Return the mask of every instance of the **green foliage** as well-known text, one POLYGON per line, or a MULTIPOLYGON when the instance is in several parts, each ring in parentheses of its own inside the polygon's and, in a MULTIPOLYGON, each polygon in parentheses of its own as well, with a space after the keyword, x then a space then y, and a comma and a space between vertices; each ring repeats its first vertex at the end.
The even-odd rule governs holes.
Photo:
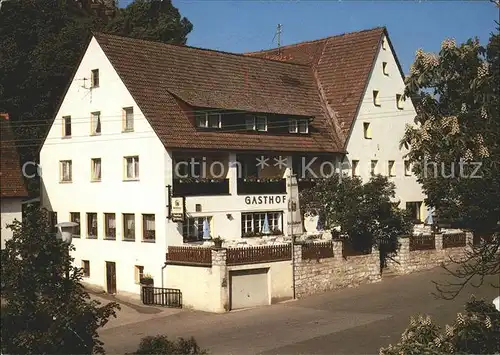
POLYGON ((412 225, 405 211, 401 210, 392 204, 391 200, 395 195, 394 191, 395 187, 387 178, 379 175, 373 177, 364 185, 359 177, 348 177, 335 175, 327 179, 320 180, 312 188, 301 191, 300 203, 306 215, 321 216, 325 229, 340 227, 340 233, 348 236, 353 247, 359 250, 371 250, 372 246, 390 245, 388 252, 395 252, 397 248, 397 237, 407 235, 411 232, 412 225))
POLYGON ((10 227, 13 231, 13 238, 7 241, 2 260, 2 295, 7 304, 2 308, 1 319, 1 345, 2 353, 13 354, 83 354, 104 353, 102 343, 98 339, 97 330, 106 324, 110 316, 115 316, 115 310, 120 308, 115 302, 102 306, 96 301, 91 301, 90 297, 81 284, 82 274, 80 269, 72 266, 72 260, 67 245, 56 239, 49 226, 46 211, 31 209, 22 223, 17 221, 10 227))
POLYGON ((439 217, 450 222, 457 227, 466 228, 482 234, 499 231, 500 224, 500 147, 500 101, 499 97, 500 79, 500 38, 498 33, 492 34, 487 47, 481 46, 476 38, 457 46, 453 40, 444 40, 439 54, 426 53, 419 49, 406 82, 406 95, 419 98, 417 108, 416 127, 408 127, 401 144, 410 148, 409 159, 413 164, 415 173, 427 196, 426 204, 435 207, 439 217), (479 178, 470 177, 475 167, 471 162, 482 164, 476 174, 479 178), (447 177, 453 170, 455 176, 447 177))
POLYGON ((167 336, 161 335, 151 336, 142 338, 138 350, 132 354, 157 355, 203 355, 207 354, 207 351, 200 348, 194 338, 187 339, 180 338, 176 341, 170 341, 167 336))
MULTIPOLYGON (((38 148, 56 112, 57 107, 85 49, 92 30, 170 43, 185 44, 187 36, 192 29, 192 24, 172 5, 171 1, 151 0, 136 0, 125 9, 116 9, 111 1, 106 5, 111 11, 109 16, 106 11, 94 10, 90 0, 17 0, 4 2, 0 10, 0 46, 2 50, 0 64, 0 112, 6 112, 10 114, 18 145, 23 161, 36 159, 38 148)), ((30 183, 36 180, 30 178, 30 183)))
POLYGON ((500 352, 500 312, 491 304, 473 299, 465 304, 465 314, 459 313, 453 325, 446 325, 444 332, 436 325, 432 323, 430 317, 420 317, 411 319, 409 328, 405 330, 399 343, 380 349, 380 355, 404 355, 437 354, 441 355, 450 354, 494 354, 500 352))

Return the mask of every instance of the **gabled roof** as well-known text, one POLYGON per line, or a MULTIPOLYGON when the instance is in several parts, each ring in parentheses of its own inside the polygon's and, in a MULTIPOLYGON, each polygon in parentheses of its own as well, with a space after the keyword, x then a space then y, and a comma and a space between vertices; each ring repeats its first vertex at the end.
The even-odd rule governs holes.
POLYGON ((302 64, 286 63, 243 55, 147 41, 98 33, 93 35, 136 102, 165 146, 169 148, 266 150, 287 151, 342 152, 342 144, 332 135, 330 118, 323 105, 311 67, 302 64), (313 129, 309 135, 280 135, 239 132, 202 132, 196 129, 192 117, 196 107, 260 113, 268 113, 314 117, 313 129))
POLYGON ((383 36, 389 37, 384 26, 372 29, 338 35, 318 40, 306 42, 258 52, 247 53, 248 56, 265 58, 308 65, 317 73, 319 84, 323 89, 326 103, 336 114, 339 125, 344 137, 344 144, 359 109, 383 36))
POLYGON ((11 197, 27 197, 28 194, 22 174, 19 155, 15 145, 15 137, 11 129, 8 114, 0 114, 0 194, 2 198, 11 197))

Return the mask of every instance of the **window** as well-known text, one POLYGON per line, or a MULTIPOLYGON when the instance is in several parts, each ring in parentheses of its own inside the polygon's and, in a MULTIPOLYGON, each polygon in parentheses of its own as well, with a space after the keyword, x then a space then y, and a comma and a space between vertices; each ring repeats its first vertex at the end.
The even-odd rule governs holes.
POLYGON ((83 274, 84 277, 90 277, 90 264, 89 260, 82 260, 82 264, 83 274))
POLYGON ((81 234, 80 217, 80 212, 70 212, 70 221, 76 223, 78 223, 78 226, 75 226, 74 229, 74 233, 73 237, 78 238, 79 238, 81 234))
POLYGON ((105 229, 105 233, 104 238, 110 240, 115 240, 116 238, 116 218, 115 213, 105 213, 104 216, 105 229))
POLYGON ((263 116, 257 116, 256 119, 256 130, 259 131, 267 131, 267 117, 263 116))
POLYGON ((422 221, 421 211, 422 203, 421 201, 418 201, 414 202, 406 202, 406 211, 407 209, 410 213, 411 217, 415 218, 418 222, 422 221))
POLYGON ((91 115, 91 134, 94 135, 99 135, 101 132, 101 127, 100 112, 92 112, 91 115))
POLYGON ((382 64, 383 74, 387 76, 389 75, 387 65, 389 63, 385 62, 382 62, 382 64))
POLYGON ((372 137, 371 126, 369 122, 364 122, 363 124, 363 128, 364 138, 367 139, 372 139, 372 137))
POLYGON ((387 49, 387 41, 386 37, 383 37, 382 42, 382 49, 385 50, 387 49))
POLYGON ((96 239, 98 234, 97 214, 98 213, 87 213, 87 238, 90 239, 96 239))
POLYGON ((134 130, 134 116, 133 107, 126 107, 128 108, 123 108, 123 114, 124 118, 123 131, 126 132, 130 132, 134 130))
POLYGON ((196 121, 197 127, 202 128, 221 128, 222 125, 221 122, 222 121, 220 113, 207 113, 209 112, 198 115, 197 114, 196 121))
POLYGON ((352 167, 351 165, 352 173, 353 178, 354 176, 358 176, 358 172, 359 160, 352 160, 352 167))
POLYGON ((405 102, 403 95, 399 94, 396 94, 396 104, 398 109, 402 110, 404 107, 404 100, 405 102))
POLYGON ((94 88, 99 87, 99 69, 95 69, 91 71, 91 87, 94 88))
POLYGON ((71 116, 64 116, 63 119, 63 136, 66 137, 70 137, 72 133, 71 132, 71 116))
POLYGON ((139 157, 137 156, 129 156, 131 157, 126 157, 124 158, 125 162, 125 176, 127 180, 135 180, 139 179, 139 157))
POLYGON ((404 168, 405 176, 410 176, 411 174, 411 165, 409 161, 407 160, 405 160, 404 163, 404 168))
POLYGON ((395 161, 391 160, 389 160, 388 163, 388 175, 389 177, 393 177, 396 176, 395 173, 394 169, 395 161))
POLYGON ((144 273, 144 266, 135 265, 134 270, 134 275, 135 283, 138 285, 143 277, 144 273))
POLYGON ((270 233, 277 232, 281 232, 282 226, 281 222, 282 220, 282 212, 257 212, 255 213, 242 213, 241 226, 241 232, 243 237, 255 236, 262 235, 262 231, 264 224, 265 219, 267 214, 269 229, 270 233))
POLYGON ((123 237, 124 235, 123 240, 134 241, 135 241, 135 215, 133 214, 123 214, 123 232, 124 230, 123 237))
POLYGON ((183 237, 185 242, 202 241, 203 239, 203 226, 205 219, 206 219, 211 230, 212 230, 212 217, 208 216, 202 217, 195 217, 187 218, 185 223, 183 225, 183 237))
POLYGON ((290 119, 289 122, 289 132, 292 133, 308 133, 308 129, 309 121, 308 119, 290 119))
POLYGON ((375 90, 373 90, 373 101, 375 106, 380 106, 379 91, 375 90))
POLYGON ((91 160, 91 181, 101 181, 101 158, 94 158, 92 159, 91 160))
POLYGON ((60 181, 63 182, 71 182, 72 180, 72 161, 70 160, 63 160, 65 161, 60 161, 60 181))
POLYGON ((371 174, 372 176, 376 175, 376 169, 378 161, 376 160, 371 160, 371 174))
POLYGON ((253 116, 246 116, 245 121, 245 126, 247 130, 255 130, 255 117, 253 116))
POLYGON ((155 241, 155 215, 153 214, 143 214, 143 241, 155 241))

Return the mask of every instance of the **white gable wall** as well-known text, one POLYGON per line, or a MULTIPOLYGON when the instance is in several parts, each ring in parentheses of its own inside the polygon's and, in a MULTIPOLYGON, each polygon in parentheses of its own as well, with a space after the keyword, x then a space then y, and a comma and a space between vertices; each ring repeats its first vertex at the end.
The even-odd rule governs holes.
MULTIPOLYGON (((398 109, 396 103, 396 94, 403 94, 405 86, 397 65, 394 54, 387 42, 386 49, 380 48, 360 109, 349 138, 347 147, 349 166, 353 160, 359 160, 358 173, 366 183, 370 178, 371 166, 371 160, 378 160, 376 173, 388 176, 388 160, 395 160, 394 172, 396 176, 389 179, 396 184, 396 198, 401 200, 400 207, 405 208, 406 202, 410 201, 424 201, 424 196, 420 186, 417 182, 415 176, 405 176, 403 156, 408 152, 404 149, 400 150, 399 145, 405 131, 405 124, 414 124, 415 110, 410 99, 406 99, 402 110, 398 109), (372 139, 364 139, 364 122, 370 123, 372 139), (379 90, 380 107, 375 106, 373 102, 373 90, 379 90), (383 73, 383 62, 387 63, 388 76, 383 73)), ((422 205, 422 214, 424 209, 422 205)))
POLYGON ((138 293, 140 287, 134 283, 134 265, 144 266, 144 272, 152 274, 159 284, 161 269, 165 260, 166 242, 166 204, 165 187, 168 183, 165 171, 171 160, 164 147, 95 39, 92 39, 66 95, 40 153, 43 186, 42 205, 58 213, 58 222, 70 221, 70 212, 81 212, 81 238, 73 240, 76 250, 74 254, 76 266, 81 266, 81 260, 89 260, 91 270, 88 282, 106 286, 105 261, 115 261, 116 265, 118 290, 138 293), (142 214, 155 214, 156 224, 156 243, 142 242, 142 214), (139 181, 125 181, 124 156, 139 156, 139 181), (123 230, 122 213, 135 213, 135 242, 123 241, 123 230), (104 213, 116 213, 116 241, 104 240, 104 213), (86 239, 86 212, 95 212, 98 216, 98 239, 86 239), (134 132, 122 133, 122 108, 132 106, 134 110, 134 132), (60 183, 60 160, 72 160, 72 172, 73 178, 71 183, 60 183), (101 158, 102 170, 102 182, 91 182, 91 158, 101 158), (91 136, 90 114, 95 111, 101 111, 101 136, 91 136), (72 122, 72 138, 62 138, 63 132, 62 117, 70 114, 72 122), (99 69, 99 87, 89 90, 92 69, 99 69))

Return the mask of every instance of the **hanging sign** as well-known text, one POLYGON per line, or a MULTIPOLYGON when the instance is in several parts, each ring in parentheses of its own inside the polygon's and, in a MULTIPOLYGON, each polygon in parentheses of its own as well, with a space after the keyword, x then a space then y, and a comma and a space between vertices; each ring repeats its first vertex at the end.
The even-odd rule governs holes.
POLYGON ((185 202, 184 197, 172 197, 171 200, 171 218, 173 222, 184 222, 185 218, 185 202))

